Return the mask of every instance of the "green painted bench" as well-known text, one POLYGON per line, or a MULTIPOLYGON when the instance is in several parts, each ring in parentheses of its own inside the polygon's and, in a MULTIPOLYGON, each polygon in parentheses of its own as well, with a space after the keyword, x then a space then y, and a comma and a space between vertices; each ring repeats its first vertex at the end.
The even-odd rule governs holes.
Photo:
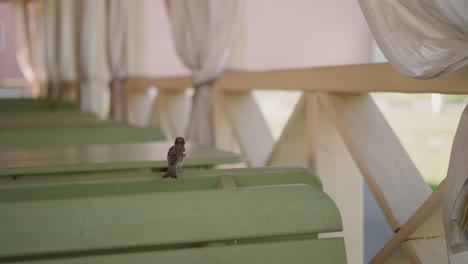
POLYGON ((34 112, 10 112, 0 113, 0 129, 5 128, 21 128, 44 127, 50 127, 75 126, 79 125, 83 126, 88 125, 95 125, 100 123, 105 124, 114 124, 114 122, 105 121, 98 118, 93 113, 86 113, 75 111, 38 111, 34 112))
POLYGON ((54 111, 58 110, 63 111, 78 111, 74 105, 70 103, 54 103, 52 100, 46 99, 18 98, 10 98, 6 99, 0 99, 0 113, 11 112, 24 112, 47 111, 54 111))
POLYGON ((60 127, 38 127, 23 129, 25 128, 4 128, 0 129, 0 148, 24 148, 73 145, 103 144, 130 142, 160 141, 166 139, 163 133, 159 128, 153 127, 137 127, 124 124, 114 124, 102 125, 98 124, 96 125, 60 127))
POLYGON ((137 172, 114 172, 114 176, 92 177, 77 174, 75 179, 61 177, 62 182, 51 179, 40 183, 21 181, 0 185, 0 262, 51 263, 319 263, 346 263, 344 244, 342 237, 319 239, 318 233, 341 231, 342 227, 340 215, 334 203, 322 190, 320 180, 308 169, 297 167, 266 168, 196 171, 184 172, 179 179, 160 179, 161 173, 137 172))
MULTIPOLYGON (((17 180, 29 176, 36 176, 64 173, 110 171, 140 169, 150 169, 154 171, 165 171, 167 168, 167 152, 174 142, 163 141, 153 142, 125 143, 68 146, 33 148, 0 149, 0 178, 8 177, 17 180)), ((216 149, 212 147, 195 144, 189 141, 185 145, 187 158, 184 162, 184 170, 188 168, 193 169, 207 169, 220 164, 234 164, 241 163, 245 161, 241 155, 216 149)), ((69 176, 66 173, 64 177, 69 176)))

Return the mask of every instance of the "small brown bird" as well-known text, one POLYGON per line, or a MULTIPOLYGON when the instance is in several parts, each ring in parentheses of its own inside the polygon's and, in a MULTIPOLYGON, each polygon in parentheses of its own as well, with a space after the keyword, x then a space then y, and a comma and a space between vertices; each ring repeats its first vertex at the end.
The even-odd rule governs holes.
POLYGON ((185 141, 183 137, 177 137, 174 144, 169 150, 167 155, 168 167, 167 171, 166 172, 163 176, 163 178, 177 178, 177 168, 180 168, 186 156, 185 151, 185 141))

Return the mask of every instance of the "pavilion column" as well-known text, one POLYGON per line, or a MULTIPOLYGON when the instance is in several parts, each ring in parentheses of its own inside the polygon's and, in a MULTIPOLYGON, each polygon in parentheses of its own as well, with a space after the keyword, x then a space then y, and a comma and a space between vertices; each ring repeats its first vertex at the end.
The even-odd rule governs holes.
POLYGON ((229 52, 229 48, 237 30, 242 11, 242 1, 219 1, 211 0, 195 1, 181 0, 175 1, 169 0, 166 2, 177 53, 187 67, 191 70, 196 84, 191 114, 187 134, 188 139, 204 145, 214 145, 212 120, 213 98, 212 83, 223 72, 229 52))

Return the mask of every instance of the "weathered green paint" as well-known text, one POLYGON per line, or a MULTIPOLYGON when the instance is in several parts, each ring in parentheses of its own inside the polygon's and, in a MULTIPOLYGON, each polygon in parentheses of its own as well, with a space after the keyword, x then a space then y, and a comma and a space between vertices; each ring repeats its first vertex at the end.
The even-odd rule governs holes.
POLYGON ((0 148, 27 148, 36 147, 57 146, 118 143, 128 142, 160 141, 166 139, 163 133, 159 128, 151 127, 137 127, 121 124, 113 124, 111 125, 94 125, 70 127, 38 127, 25 129, 21 128, 5 128, 0 130, 0 148))
POLYGON ((115 124, 115 122, 106 121, 98 118, 94 115, 90 113, 85 113, 74 111, 39 112, 10 112, 0 113, 0 129, 11 128, 22 128, 45 127, 79 126, 94 125, 100 124, 101 125, 115 124))
POLYGON ((174 192, 167 192, 113 196, 89 197, 70 199, 12 202, 5 202, 0 205, 0 257, 54 253, 74 252, 104 249, 170 245, 227 240, 282 236, 340 231, 342 227, 339 212, 332 200, 319 188, 308 185, 292 185, 254 188, 245 188, 174 192))
POLYGON ((56 120, 56 119, 60 120, 64 118, 87 118, 98 119, 96 115, 90 113, 75 111, 35 111, 31 112, 0 112, 0 122, 8 120, 24 120, 35 119, 52 120, 56 120))
POLYGON ((72 104, 68 103, 55 103, 51 100, 47 99, 41 99, 19 98, 10 98, 6 99, 0 99, 0 113, 9 112, 23 112, 46 111, 78 111, 76 107, 72 104))
POLYGON ((346 264, 346 254, 344 248, 344 242, 342 238, 329 238, 325 239, 313 239, 301 241, 293 241, 220 247, 212 247, 171 250, 130 253, 95 256, 55 259, 26 262, 25 263, 43 264, 47 263, 54 264, 86 264, 90 263, 111 264, 146 263, 164 263, 169 264, 173 263, 196 264, 232 264, 236 263, 249 264, 283 264, 287 263, 298 264, 346 264))
MULTIPOLYGON (((0 175, 7 176, 60 173, 81 172, 137 169, 142 168, 152 168, 158 170, 167 168, 167 152, 174 142, 160 142, 147 142, 112 144, 104 144, 39 148, 7 149, 0 149, 0 175)), ((238 163, 245 161, 241 155, 220 150, 187 142, 186 147, 187 158, 184 162, 184 168, 199 167, 207 167, 219 164, 238 163)))
POLYGON ((217 189, 221 176, 229 176, 237 188, 299 184, 306 184, 322 189, 322 185, 319 178, 310 170, 302 167, 265 167, 261 168, 235 169, 193 171, 184 169, 177 180, 162 179, 163 172, 154 173, 147 171, 126 171, 99 173, 88 173, 55 175, 51 178, 47 176, 25 177, 19 177, 15 180, 3 181, 0 185, 0 202, 34 200, 74 198, 94 196, 125 195, 141 193, 164 192, 173 192, 217 189))

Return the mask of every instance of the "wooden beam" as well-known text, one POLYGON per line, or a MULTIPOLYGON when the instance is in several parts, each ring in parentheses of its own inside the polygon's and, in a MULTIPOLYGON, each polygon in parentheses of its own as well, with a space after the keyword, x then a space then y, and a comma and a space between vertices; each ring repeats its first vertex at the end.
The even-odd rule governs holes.
MULTIPOLYGON (((334 120, 340 133, 374 196, 391 228, 396 232, 402 227, 420 206, 424 203, 431 193, 430 189, 421 176, 383 116, 369 95, 335 94, 320 94, 320 100, 334 120)), ((424 247, 424 241, 415 240, 403 242, 402 247, 411 263, 421 263, 421 255, 433 246, 431 240, 427 244, 428 248, 424 247)), ((431 249, 440 258, 442 247, 437 252, 431 249)))
POLYGON ((274 144, 274 139, 264 118, 251 92, 245 92, 243 93, 225 93, 218 97, 224 106, 223 109, 238 141, 243 152, 246 156, 248 165, 252 167, 264 166, 274 144))
MULTIPOLYGON (((445 237, 441 236, 440 237, 436 237, 424 239, 424 238, 405 241, 402 245, 404 249, 406 245, 407 246, 411 246, 414 252, 414 256, 410 257, 411 263, 422 264, 433 264, 448 263, 447 260, 445 237)), ((405 250, 405 254, 408 255, 406 251, 405 250)), ((462 263, 461 261, 457 263, 462 263)))
POLYGON ((303 143, 307 141, 307 130, 306 126, 307 122, 306 111, 306 96, 303 94, 297 103, 293 112, 287 122, 279 138, 275 144, 267 160, 266 164, 267 166, 280 165, 289 165, 294 164, 307 165, 307 146, 303 143))
MULTIPOLYGON (((224 102, 222 93, 215 89, 214 90, 214 97, 212 117, 213 119, 213 131, 215 147, 219 149, 236 153, 242 153, 242 149, 239 142, 234 130, 229 119, 228 120, 226 105, 222 102, 224 102)), ((236 164, 235 167, 241 166, 245 167, 247 164, 236 164)), ((232 166, 234 165, 228 165, 228 168, 232 166)), ((223 165, 222 168, 227 167, 223 165)))
MULTIPOLYGON (((378 253, 374 256, 370 262, 371 264, 384 263, 388 257, 396 251, 400 245, 407 240, 412 238, 417 240, 423 238, 429 238, 429 239, 442 237, 444 233, 442 222, 442 217, 440 209, 445 181, 443 181, 436 190, 431 195, 396 233, 378 253)), ((444 246, 441 250, 445 250, 444 246)))
POLYGON ((191 76, 178 76, 174 77, 162 77, 158 78, 140 77, 130 77, 125 80, 126 84, 126 89, 133 91, 138 90, 144 90, 152 86, 153 86, 159 89, 170 90, 181 90, 189 87, 193 87, 194 83, 191 76))
POLYGON ((186 132, 191 104, 190 98, 186 95, 184 90, 180 91, 172 91, 160 90, 153 104, 149 123, 150 125, 160 127, 165 133, 169 140, 179 136, 185 136, 186 132))
POLYGON ((18 88, 16 87, 23 88, 30 88, 32 87, 30 83, 27 80, 23 79, 0 79, 0 88, 18 88))
POLYGON ((355 161, 383 212, 392 229, 396 231, 411 217, 416 210, 431 194, 431 190, 420 174, 391 128, 370 96, 366 94, 353 95, 349 94, 320 94, 320 102, 332 118, 355 161))
MULTIPOLYGON (((315 113, 315 127, 316 131, 313 134, 317 143, 315 146, 316 162, 317 166, 316 171, 323 184, 324 190, 335 202, 340 211, 343 223, 343 234, 345 241, 348 263, 364 263, 363 252, 364 254, 364 234, 363 219, 364 213, 363 190, 363 178, 351 154, 347 148, 344 141, 340 135, 339 130, 334 123, 333 117, 329 115, 320 100, 315 113)), ((327 237, 322 235, 319 237, 327 237)))
POLYGON ((468 94, 468 66, 434 79, 426 80, 420 80, 406 76, 398 72, 390 64, 385 63, 381 64, 369 64, 323 67, 302 69, 284 70, 279 70, 260 72, 225 72, 218 81, 220 89, 227 91, 243 91, 257 89, 267 89, 300 90, 311 92, 332 92, 349 93, 382 92, 423 93, 468 94))

